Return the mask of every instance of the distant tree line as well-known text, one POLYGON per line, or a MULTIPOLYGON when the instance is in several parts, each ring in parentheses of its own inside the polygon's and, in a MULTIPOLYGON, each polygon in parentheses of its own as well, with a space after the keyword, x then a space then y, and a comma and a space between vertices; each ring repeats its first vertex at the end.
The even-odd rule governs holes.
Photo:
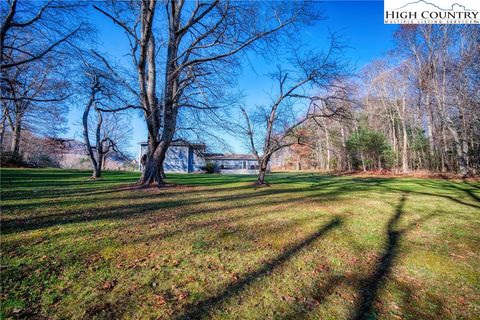
POLYGON ((385 57, 364 67, 357 78, 351 80, 348 99, 343 102, 345 108, 349 110, 351 116, 306 123, 303 127, 305 142, 291 147, 276 155, 273 161, 274 167, 293 169, 313 169, 347 171, 352 170, 380 170, 384 169, 405 172, 416 170, 425 170, 443 172, 454 172, 464 175, 478 174, 480 169, 480 27, 472 25, 404 25, 395 34, 396 48, 385 57))

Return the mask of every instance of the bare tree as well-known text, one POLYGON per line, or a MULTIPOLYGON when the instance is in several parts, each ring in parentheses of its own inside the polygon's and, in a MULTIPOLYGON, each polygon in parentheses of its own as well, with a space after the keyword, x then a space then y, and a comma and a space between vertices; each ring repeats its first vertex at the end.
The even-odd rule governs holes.
POLYGON ((2 2, 1 7, 3 12, 0 31, 1 81, 2 119, 1 137, 3 145, 4 132, 8 129, 13 133, 12 144, 12 151, 17 155, 20 151, 21 133, 23 129, 29 130, 33 133, 45 135, 54 135, 64 126, 68 109, 65 100, 70 96, 69 91, 70 85, 67 74, 71 65, 68 61, 70 56, 70 48, 76 44, 89 29, 87 24, 80 22, 78 12, 82 5, 78 3, 58 1, 40 1, 36 2, 11 0, 2 2))
POLYGON ((344 67, 340 62, 338 54, 342 49, 336 41, 332 39, 331 46, 325 54, 320 54, 303 58, 296 57, 296 62, 290 72, 286 71, 279 66, 278 71, 272 74, 278 85, 278 92, 268 107, 259 108, 261 112, 252 120, 243 106, 241 110, 245 119, 245 133, 248 138, 250 150, 256 157, 259 163, 259 173, 256 185, 265 185, 265 177, 272 155, 282 149, 297 144, 301 144, 305 131, 300 129, 305 122, 310 120, 320 124, 319 119, 327 117, 333 117, 341 114, 342 110, 334 101, 340 97, 337 91, 343 89, 339 84, 344 73, 344 67), (259 134, 255 132, 254 123, 263 123, 262 142, 259 147, 255 136, 259 134), (313 92, 324 92, 325 96, 321 96, 313 92))
POLYGON ((37 134, 54 136, 63 129, 67 112, 67 108, 65 101, 69 96, 69 89, 70 85, 57 73, 59 64, 52 59, 46 59, 41 64, 35 63, 31 63, 16 67, 4 72, 7 77, 3 78, 2 85, 2 92, 6 94, 2 98, 2 102, 5 120, 3 130, 7 126, 13 134, 11 145, 11 151, 17 155, 20 151, 20 143, 21 133, 23 129, 30 131, 37 134))
POLYGON ((128 97, 125 93, 125 87, 114 74, 109 71, 110 65, 105 64, 105 58, 97 52, 83 53, 84 66, 85 82, 89 80, 89 86, 87 91, 85 92, 88 96, 82 116, 83 134, 84 143, 92 165, 93 171, 92 178, 96 179, 101 177, 102 169, 105 164, 107 157, 113 153, 125 159, 129 158, 122 152, 122 148, 129 142, 129 132, 128 127, 122 120, 122 112, 136 107, 127 103, 128 97), (90 114, 93 108, 95 115, 90 114), (95 143, 92 146, 91 137, 95 143))
POLYGON ((227 71, 235 61, 233 57, 248 49, 270 41, 281 31, 296 23, 308 23, 317 17, 306 2, 268 3, 258 3, 254 6, 248 3, 232 1, 191 2, 170 0, 161 4, 165 8, 158 13, 167 23, 156 28, 154 25, 156 9, 160 4, 153 0, 144 0, 137 4, 112 5, 108 9, 96 7, 116 24, 123 28, 130 41, 133 61, 137 71, 139 87, 138 93, 148 130, 148 151, 140 182, 143 186, 164 184, 161 171, 166 152, 176 132, 177 118, 181 108, 209 108, 204 99, 205 95, 214 95, 214 82, 219 70, 227 71), (162 85, 161 98, 157 93, 157 66, 158 54, 164 54, 162 71, 165 76, 162 85), (156 45, 157 39, 163 39, 161 46, 156 45), (127 10, 134 15, 125 15, 127 10))
POLYGON ((130 133, 127 124, 123 121, 121 115, 112 113, 105 113, 94 107, 95 113, 94 117, 89 117, 90 108, 86 107, 83 116, 83 135, 86 148, 92 165, 93 171, 92 178, 96 179, 102 177, 102 171, 105 167, 108 157, 114 156, 122 158, 124 160, 129 160, 128 156, 122 149, 129 143, 130 133), (91 144, 90 137, 94 137, 95 145, 91 144), (94 124, 93 128, 89 128, 89 124, 94 124))
MULTIPOLYGON (((308 136, 302 138, 304 143, 314 140, 315 146, 309 149, 289 146, 274 154, 273 161, 276 167, 291 167, 289 160, 301 154, 310 161, 301 163, 312 168, 333 169, 394 170, 403 172, 422 170, 456 172, 464 176, 479 173, 480 155, 480 105, 479 101, 480 83, 480 46, 479 27, 474 25, 403 25, 396 34, 397 47, 383 59, 375 60, 364 68, 357 78, 351 80, 359 89, 349 101, 342 101, 352 109, 353 119, 319 119, 317 130, 308 121, 300 127, 309 127, 308 136), (346 166, 338 166, 338 161, 344 162, 346 157, 346 166)), ((264 141, 255 141, 259 147, 264 141)))
MULTIPOLYGON (((372 116, 383 123, 388 134, 395 156, 395 161, 401 163, 402 171, 405 173, 409 171, 409 157, 408 148, 409 140, 408 133, 410 110, 409 106, 414 100, 411 95, 408 75, 412 68, 411 64, 407 61, 394 65, 389 65, 387 61, 383 60, 377 60, 368 67, 367 77, 364 76, 368 97, 364 103, 374 110, 372 116), (401 161, 398 158, 397 154, 401 154, 401 161), (380 107, 380 114, 377 113, 380 107)), ((377 126, 381 126, 380 122, 377 126)))
POLYGON ((472 96, 470 89, 478 91, 478 88, 464 72, 466 66, 470 64, 472 57, 478 54, 478 27, 474 26, 440 25, 420 25, 401 28, 397 35, 400 50, 414 65, 414 73, 417 80, 417 87, 422 98, 420 100, 421 108, 426 115, 427 130, 431 152, 434 158, 439 158, 440 164, 431 168, 446 171, 453 171, 457 170, 463 175, 467 175, 471 172, 469 154, 468 134, 474 118, 465 118, 475 108, 467 96, 472 96), (461 87, 468 90, 457 90, 461 87), (458 86, 459 82, 463 85, 458 86))
POLYGON ((77 10, 83 6, 80 2, 62 1, 25 1, 9 0, 2 2, 1 8, 3 13, 0 30, 0 46, 1 60, 0 69, 3 70, 16 67, 40 60, 53 54, 58 54, 60 48, 66 44, 70 45, 74 39, 87 30, 87 25, 77 21, 76 16, 77 10))

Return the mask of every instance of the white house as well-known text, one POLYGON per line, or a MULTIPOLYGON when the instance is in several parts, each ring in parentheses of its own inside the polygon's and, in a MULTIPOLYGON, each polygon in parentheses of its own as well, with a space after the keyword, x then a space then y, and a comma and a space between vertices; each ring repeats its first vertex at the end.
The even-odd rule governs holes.
POLYGON ((215 164, 218 169, 220 173, 243 174, 254 174, 258 173, 258 162, 256 158, 253 154, 205 154, 205 161, 215 164))
MULTIPOLYGON (((203 155, 206 147, 204 144, 192 144, 182 140, 178 140, 180 141, 172 142, 167 151, 164 163, 164 172, 183 172, 187 173, 196 172, 201 172, 203 167, 205 166, 205 160, 203 155)), ((139 161, 141 170, 142 157, 146 154, 148 147, 148 143, 143 141, 140 145, 139 161)))
MULTIPOLYGON (((164 172, 188 173, 203 172, 207 162, 214 163, 221 173, 244 174, 253 174, 258 173, 258 162, 253 154, 221 154, 205 153, 206 145, 192 143, 182 140, 171 143, 167 151, 164 163, 164 172)), ((146 154, 148 146, 147 142, 140 143, 139 161, 141 170, 142 157, 146 154)))

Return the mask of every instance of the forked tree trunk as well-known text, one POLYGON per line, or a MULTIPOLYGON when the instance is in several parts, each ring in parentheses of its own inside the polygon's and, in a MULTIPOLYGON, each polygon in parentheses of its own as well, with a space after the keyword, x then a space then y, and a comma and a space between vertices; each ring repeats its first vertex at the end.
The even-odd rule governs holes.
POLYGON ((269 160, 270 160, 270 156, 268 156, 260 159, 259 164, 259 172, 257 180, 255 184, 259 186, 263 186, 268 184, 265 182, 265 178, 268 166, 269 160))
POLYGON ((155 157, 148 157, 147 155, 147 159, 145 163, 143 172, 139 182, 142 186, 146 187, 151 186, 160 186, 164 185, 164 177, 162 174, 162 167, 160 159, 155 157))
MULTIPOLYGON (((101 157, 98 157, 98 150, 99 146, 97 143, 97 152, 94 153, 93 149, 90 142, 89 131, 89 122, 88 124, 90 110, 95 100, 95 89, 98 84, 98 78, 95 77, 92 83, 92 90, 89 102, 87 104, 85 107, 82 118, 83 130, 83 137, 85 145, 86 150, 90 159, 93 171, 91 178, 96 179, 101 177, 101 157), (96 159, 95 153, 97 154, 97 158, 96 159)), ((97 133, 101 124, 102 123, 97 123, 97 133)), ((97 141, 98 143, 98 136, 97 141)))
POLYGON ((163 97, 162 109, 158 104, 156 93, 156 84, 155 43, 153 33, 149 39, 145 57, 148 65, 148 77, 145 77, 145 69, 139 68, 141 74, 140 79, 146 79, 147 83, 144 93, 145 100, 149 102, 152 112, 147 118, 147 126, 149 130, 149 144, 147 152, 147 157, 139 184, 144 187, 154 186, 159 187, 165 185, 163 165, 168 147, 169 147, 175 133, 176 127, 176 120, 178 112, 175 96, 180 96, 179 85, 178 62, 178 54, 180 38, 178 31, 180 24, 180 8, 176 7, 176 2, 172 2, 168 10, 169 20, 169 35, 167 49, 167 55, 165 63, 165 89, 163 97), (160 126, 160 117, 159 110, 163 110, 163 126, 160 126))
POLYGON ((265 182, 266 168, 264 168, 260 166, 259 169, 259 174, 256 183, 256 185, 263 185, 267 184, 265 182))
POLYGON ((159 187, 165 185, 165 176, 163 168, 163 164, 166 156, 166 152, 168 147, 163 143, 159 144, 155 142, 149 142, 146 160, 144 166, 141 177, 139 181, 139 184, 144 187, 159 187))

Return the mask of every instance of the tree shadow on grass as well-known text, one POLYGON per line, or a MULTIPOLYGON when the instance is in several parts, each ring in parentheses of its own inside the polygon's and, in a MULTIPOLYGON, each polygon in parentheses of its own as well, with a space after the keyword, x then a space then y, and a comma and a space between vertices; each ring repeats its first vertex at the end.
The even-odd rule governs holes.
MULTIPOLYGON (((306 201, 333 200, 343 193, 354 189, 345 181, 327 181, 315 187, 297 187, 278 189, 273 188, 261 190, 257 192, 250 192, 232 195, 209 196, 210 190, 205 191, 208 195, 204 195, 205 190, 188 190, 189 197, 175 197, 175 201, 169 198, 170 193, 146 193, 137 193, 133 191, 127 196, 121 198, 124 203, 117 205, 80 209, 58 210, 50 210, 47 214, 23 216, 2 220, 2 234, 13 233, 75 223, 83 223, 104 220, 132 219, 141 217, 156 216, 155 220, 183 219, 191 216, 195 216, 235 209, 246 209, 260 205, 270 206, 285 203, 285 198, 281 195, 296 195, 288 199, 291 204, 306 201), (167 217, 160 211, 185 206, 189 206, 189 210, 183 210, 167 217), (324 190, 319 194, 303 194, 307 192, 314 192, 327 186, 331 189, 324 190), (127 202, 130 200, 141 200, 147 200, 147 202, 135 204, 127 202), (201 206, 205 203, 216 205, 212 208, 194 207, 201 206), (268 198, 272 196, 277 198, 268 198)), ((17 205, 1 206, 6 211, 19 208, 17 205)), ((225 189, 234 191, 235 187, 225 189)), ((252 190, 249 186, 245 191, 252 190)), ((103 202, 106 199, 98 199, 103 202)), ((245 185, 240 187, 244 189, 245 185)))
POLYGON ((407 197, 403 194, 396 208, 395 213, 388 223, 387 228, 387 241, 385 245, 384 252, 378 262, 375 270, 371 276, 367 280, 361 291, 361 296, 355 312, 352 318, 356 320, 370 319, 373 311, 373 304, 383 283, 385 282, 390 273, 396 256, 398 252, 398 246, 401 235, 403 231, 396 230, 398 222, 402 216, 404 205, 407 197))
MULTIPOLYGON (((394 214, 390 219, 388 223, 386 232, 387 238, 382 256, 380 257, 372 274, 368 277, 361 280, 360 298, 357 304, 354 312, 352 316, 352 320, 360 320, 375 319, 377 313, 374 306, 374 302, 378 299, 378 295, 379 291, 389 278, 396 258, 399 252, 399 246, 402 236, 408 231, 422 223, 438 215, 437 213, 432 213, 425 216, 410 223, 406 226, 400 229, 398 227, 399 222, 404 214, 404 208, 407 197, 406 194, 403 194, 396 208, 394 214)), ((442 311, 441 304, 438 310, 442 311)))
MULTIPOLYGON (((406 192, 443 198, 467 206, 478 208, 475 204, 463 201, 451 195, 409 190, 400 187, 388 186, 389 179, 357 179, 353 181, 346 179, 335 180, 317 178, 317 182, 309 186, 294 186, 286 188, 271 188, 250 192, 251 188, 247 186, 229 187, 218 189, 213 187, 214 193, 209 189, 195 189, 183 191, 187 197, 177 197, 173 200, 169 198, 175 194, 165 192, 159 193, 148 193, 132 191, 124 196, 123 193, 117 196, 123 203, 118 205, 69 210, 50 210, 48 214, 38 215, 32 215, 10 219, 2 219, 2 233, 8 233, 38 229, 52 226, 101 220, 136 218, 144 216, 154 215, 160 220, 165 218, 159 211, 187 205, 192 209, 182 211, 168 218, 184 218, 235 209, 246 209, 257 205, 265 205, 269 206, 279 204, 288 201, 293 204, 299 202, 310 201, 314 202, 323 201, 341 200, 342 195, 358 192, 378 190, 379 193, 387 190, 395 192, 406 192), (237 188, 248 192, 234 195, 235 202, 231 202, 233 195, 217 195, 220 191, 238 191, 237 188), (195 206, 202 206, 203 203, 214 204, 226 204, 208 208, 195 208, 195 206), (147 200, 138 204, 129 203, 129 200, 147 200), (287 199, 281 195, 296 195, 287 199)), ((11 209, 18 210, 22 205, 2 205, 6 217, 11 209)), ((437 185, 427 187, 446 188, 443 184, 437 185)), ((112 188, 111 192, 119 192, 123 189, 112 188)), ((102 198, 93 202, 101 202, 106 199, 102 198)), ((451 191, 465 191, 454 189, 451 191)), ((56 201, 54 205, 60 205, 56 201)))
MULTIPOLYGON (((352 313, 350 318, 356 320, 373 319, 377 318, 374 304, 379 298, 379 292, 386 282, 390 281, 389 277, 399 251, 399 247, 402 236, 412 229, 418 227, 418 225, 439 215, 436 211, 426 215, 409 223, 400 230, 398 226, 404 215, 404 207, 408 196, 405 192, 401 197, 399 203, 396 205, 394 213, 387 223, 386 238, 383 253, 380 257, 375 265, 374 270, 370 275, 358 274, 353 274, 332 276, 328 277, 318 285, 313 285, 310 289, 310 296, 307 300, 312 300, 316 306, 324 303, 327 297, 343 284, 354 288, 358 291, 360 295, 352 313)), ((404 295, 402 302, 403 312, 413 315, 417 315, 421 314, 421 308, 407 298, 413 296, 413 290, 404 284, 401 288, 404 295)), ((430 312, 440 319, 444 317, 443 301, 437 297, 431 296, 428 301, 435 307, 430 312)), ((308 314, 311 309, 301 308, 296 308, 287 315, 282 317, 284 319, 302 319, 308 317, 308 314)), ((428 314, 428 311, 422 314, 428 314)))
POLYGON ((241 277, 238 281, 231 283, 216 295, 199 302, 194 305, 188 306, 185 308, 186 312, 175 317, 177 319, 196 319, 201 318, 209 314, 213 310, 218 307, 224 302, 245 290, 254 282, 268 275, 302 250, 314 242, 322 237, 328 232, 335 228, 339 227, 342 223, 341 218, 335 217, 320 229, 299 243, 286 250, 275 258, 271 259, 258 269, 241 277))

